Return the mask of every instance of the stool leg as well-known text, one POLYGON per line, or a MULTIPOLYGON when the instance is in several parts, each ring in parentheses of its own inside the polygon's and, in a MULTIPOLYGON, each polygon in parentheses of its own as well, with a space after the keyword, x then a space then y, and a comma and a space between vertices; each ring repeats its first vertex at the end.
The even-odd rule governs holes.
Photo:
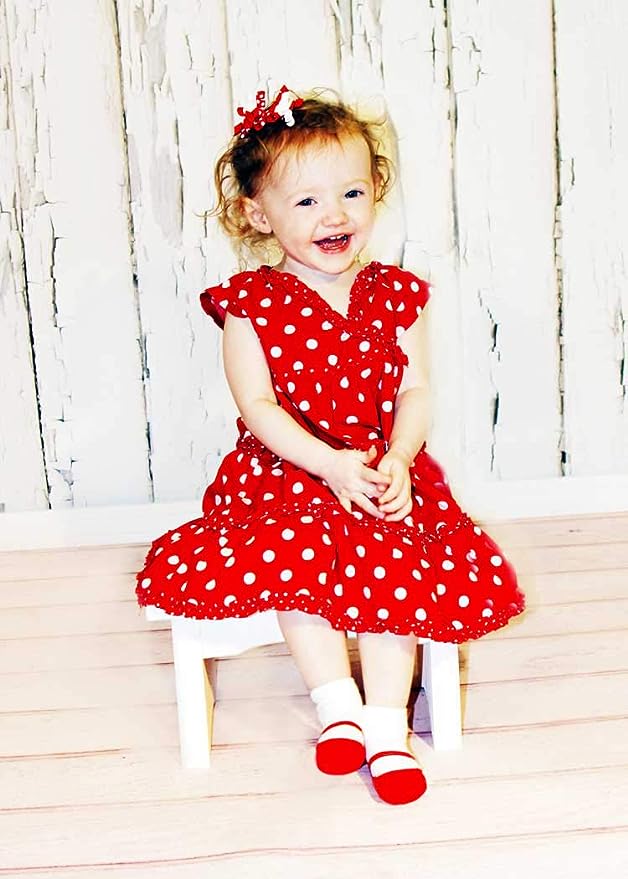
POLYGON ((172 618, 172 631, 175 677, 181 757, 184 768, 209 768, 212 733, 213 710, 215 701, 212 681, 210 677, 212 669, 207 670, 203 654, 201 621, 183 618, 172 618))
POLYGON ((422 684, 428 700, 433 746, 438 750, 460 749, 462 742, 459 665, 458 649, 457 644, 427 641, 423 645, 422 684))

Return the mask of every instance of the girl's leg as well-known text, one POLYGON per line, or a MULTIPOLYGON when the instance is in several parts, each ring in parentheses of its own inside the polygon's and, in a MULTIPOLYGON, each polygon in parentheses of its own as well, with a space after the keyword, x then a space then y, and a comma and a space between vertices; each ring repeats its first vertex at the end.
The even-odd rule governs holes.
POLYGON ((363 710, 363 726, 367 758, 376 791, 384 801, 395 804, 407 803, 419 798, 426 789, 425 779, 414 757, 408 749, 407 707, 414 669, 417 640, 415 636, 397 636, 390 633, 377 634, 365 633, 358 636, 366 703, 363 710))
POLYGON ((316 748, 316 760, 319 770, 329 774, 345 774, 356 770, 363 764, 365 756, 363 736, 361 726, 362 699, 351 673, 345 633, 334 629, 324 618, 298 611, 278 612, 278 621, 292 655, 314 702, 322 729, 316 748))

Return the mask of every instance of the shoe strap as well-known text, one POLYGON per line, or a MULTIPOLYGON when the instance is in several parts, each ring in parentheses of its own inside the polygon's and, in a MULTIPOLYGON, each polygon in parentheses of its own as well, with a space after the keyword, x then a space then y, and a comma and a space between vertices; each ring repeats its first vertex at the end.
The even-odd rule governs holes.
POLYGON ((372 756, 368 761, 369 768, 373 762, 378 759, 383 757, 392 756, 399 756, 408 757, 416 763, 416 759, 412 754, 407 751, 393 751, 385 751, 379 752, 372 756))
POLYGON ((362 733, 362 729, 357 723, 347 720, 335 722, 329 725, 322 731, 321 735, 334 728, 340 726, 350 726, 355 727, 358 731, 362 733))

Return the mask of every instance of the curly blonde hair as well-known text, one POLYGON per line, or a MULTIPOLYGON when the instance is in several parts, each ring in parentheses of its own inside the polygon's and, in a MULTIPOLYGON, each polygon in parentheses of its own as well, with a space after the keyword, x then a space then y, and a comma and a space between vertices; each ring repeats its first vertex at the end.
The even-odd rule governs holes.
POLYGON ((312 143, 338 142, 345 137, 363 137, 369 149, 372 175, 377 202, 382 201, 392 185, 393 175, 392 162, 382 153, 382 142, 375 130, 385 124, 385 120, 365 121, 359 118, 352 109, 338 98, 333 101, 321 98, 318 90, 305 98, 302 104, 292 110, 294 125, 288 128, 282 118, 266 124, 259 130, 252 129, 243 137, 235 134, 228 147, 217 160, 214 175, 214 180, 218 198, 216 206, 207 214, 217 218, 222 229, 234 240, 240 261, 243 262, 247 251, 255 257, 263 258, 277 244, 274 235, 261 233, 250 225, 243 208, 243 197, 256 198, 279 155, 288 150, 297 151, 312 143))

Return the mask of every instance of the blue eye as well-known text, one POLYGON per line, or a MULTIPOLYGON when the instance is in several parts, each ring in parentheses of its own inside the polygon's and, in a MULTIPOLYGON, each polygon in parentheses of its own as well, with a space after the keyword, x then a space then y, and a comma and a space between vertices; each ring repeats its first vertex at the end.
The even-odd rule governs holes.
POLYGON ((313 200, 311 197, 307 197, 299 202, 297 206, 309 206, 308 202, 312 204, 313 200))
POLYGON ((354 189, 347 192, 345 197, 353 198, 357 196, 365 194, 360 190, 358 189, 354 189))

